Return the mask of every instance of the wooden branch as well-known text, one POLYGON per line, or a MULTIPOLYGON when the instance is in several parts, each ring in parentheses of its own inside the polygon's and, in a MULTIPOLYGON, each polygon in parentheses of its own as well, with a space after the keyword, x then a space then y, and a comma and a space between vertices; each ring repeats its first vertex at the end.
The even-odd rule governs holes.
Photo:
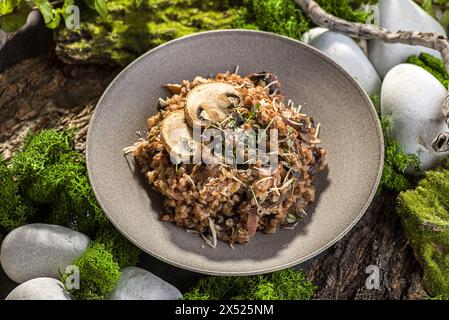
MULTIPOLYGON (((327 29, 345 34, 353 38, 381 40, 387 43, 395 43, 421 46, 437 50, 440 52, 446 68, 449 75, 449 42, 447 36, 436 33, 430 32, 402 31, 393 32, 375 25, 351 22, 349 22, 329 14, 319 6, 317 2, 313 0, 295 0, 296 2, 310 18, 316 24, 327 29)), ((444 132, 439 135, 433 140, 432 145, 433 149, 437 152, 444 152, 449 151, 449 132, 444 132)), ((442 105, 442 113, 449 128, 449 91, 442 105)))

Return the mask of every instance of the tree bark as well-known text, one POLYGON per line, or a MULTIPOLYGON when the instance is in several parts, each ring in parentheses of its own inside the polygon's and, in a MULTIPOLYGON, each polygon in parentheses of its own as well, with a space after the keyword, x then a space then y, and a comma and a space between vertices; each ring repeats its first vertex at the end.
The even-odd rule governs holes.
POLYGON ((0 74, 0 152, 7 160, 20 145, 28 131, 34 131, 45 128, 79 127, 80 129, 75 140, 75 147, 80 151, 84 150, 84 142, 89 120, 97 101, 104 90, 118 72, 118 68, 91 66, 71 66, 58 63, 56 59, 45 57, 25 61, 0 74))
POLYGON ((354 228, 340 241, 324 255, 313 261, 306 271, 310 280, 319 288, 317 298, 322 299, 421 299, 427 296, 422 286, 422 271, 405 236, 401 222, 395 211, 396 194, 383 194, 376 197, 364 216, 354 228), (378 267, 380 272, 379 288, 369 290, 366 285, 369 274, 365 273, 366 268, 371 265, 378 267))
MULTIPOLYGON (((432 32, 400 31, 394 32, 377 26, 372 24, 365 24, 353 22, 349 22, 329 14, 321 8, 317 2, 313 0, 295 0, 315 24, 333 31, 342 33, 354 38, 363 39, 374 39, 383 41, 387 43, 397 43, 402 44, 423 46, 429 48, 437 50, 440 52, 446 68, 449 75, 449 43, 448 38, 444 35, 432 32)), ((440 134, 433 140, 432 145, 433 149, 437 152, 444 152, 449 151, 449 132, 445 132, 440 134)), ((449 127, 449 90, 442 104, 442 114, 449 127)))

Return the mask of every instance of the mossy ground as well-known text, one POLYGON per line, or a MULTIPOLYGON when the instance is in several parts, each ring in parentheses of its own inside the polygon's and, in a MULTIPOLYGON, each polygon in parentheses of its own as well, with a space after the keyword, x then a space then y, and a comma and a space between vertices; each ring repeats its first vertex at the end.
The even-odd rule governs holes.
MULTIPOLYGON (((71 30, 64 28, 60 28, 56 31, 57 53, 63 60, 81 63, 91 63, 116 64, 124 66, 146 51, 170 40, 200 31, 237 28, 254 29, 268 31, 299 39, 304 32, 310 29, 313 25, 296 4, 294 0, 186 0, 142 0, 139 6, 135 0, 108 0, 107 4, 109 11, 108 17, 103 19, 87 8, 82 8, 83 15, 80 30, 71 30)), ((353 5, 370 1, 352 0, 318 0, 330 12, 343 18, 354 21, 365 21, 366 14, 353 9, 353 5)))
POLYGON ((107 2, 110 15, 104 20, 86 7, 80 30, 69 30, 61 27, 56 33, 57 45, 56 51, 61 55, 77 62, 100 63, 109 63, 121 65, 126 65, 138 56, 148 50, 175 38, 201 31, 216 29, 227 29, 232 28, 240 17, 235 1, 171 0, 144 0, 138 7, 135 0, 111 0, 107 2))
MULTIPOLYGON (((440 299, 449 299, 449 173, 449 158, 447 158, 440 169, 426 172, 425 178, 421 180, 416 188, 401 193, 398 198, 398 213, 401 218, 405 231, 417 258, 420 262, 424 270, 424 283, 429 294, 440 299)), ((414 64, 423 68, 433 75, 445 86, 449 87, 449 78, 445 69, 443 62, 439 59, 425 53, 409 57, 406 62, 414 64)), ((410 188, 410 184, 406 183, 405 189, 410 188)), ((385 158, 388 159, 388 153, 385 158)))
POLYGON ((304 300, 311 299, 314 295, 316 291, 316 287, 310 282, 306 278, 302 272, 290 268, 284 270, 261 276, 235 277, 209 277, 202 279, 188 292, 183 295, 186 300, 304 300))
POLYGON ((75 298, 89 300, 94 300, 105 299, 109 293, 113 290, 119 281, 121 274, 119 265, 115 260, 113 255, 105 244, 96 241, 89 246, 82 256, 75 260, 72 264, 79 268, 80 280, 80 288, 78 289, 71 290, 71 293, 75 298))
POLYGON ((422 53, 418 56, 411 56, 405 61, 408 63, 414 64, 421 67, 430 73, 443 84, 444 87, 449 88, 449 77, 445 67, 443 61, 426 53, 422 53))
POLYGON ((23 198, 20 194, 19 189, 19 185, 0 154, 0 231, 3 230, 7 232, 26 223, 35 213, 34 209, 26 205, 23 198))
POLYGON ((101 299, 113 288, 120 277, 120 269, 127 266, 132 266, 136 264, 139 258, 140 250, 132 244, 115 229, 108 220, 97 202, 89 182, 84 157, 72 149, 71 142, 74 130, 60 132, 52 129, 48 129, 27 135, 21 150, 12 157, 9 166, 0 158, 0 229, 7 232, 26 223, 38 222, 63 225, 87 234, 94 241, 86 252, 73 263, 80 268, 81 289, 72 292, 76 297, 86 299, 101 299))
POLYGON ((424 282, 429 294, 440 298, 449 299, 449 192, 449 157, 440 169, 427 172, 425 177, 414 190, 409 190, 401 193, 398 199, 398 212, 401 218, 405 231, 417 257, 424 269, 424 282))

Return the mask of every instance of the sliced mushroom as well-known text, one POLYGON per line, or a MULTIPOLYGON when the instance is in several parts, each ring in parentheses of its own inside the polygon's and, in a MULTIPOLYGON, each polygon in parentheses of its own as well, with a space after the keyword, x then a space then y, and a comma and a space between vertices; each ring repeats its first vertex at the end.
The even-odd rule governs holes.
POLYGON ((211 82, 196 86, 187 96, 187 101, 185 110, 187 123, 191 126, 205 126, 208 124, 225 120, 231 113, 233 108, 241 105, 243 100, 242 93, 230 83, 220 82, 211 82))
POLYGON ((183 110, 177 110, 172 112, 163 120, 161 128, 161 139, 166 149, 170 154, 171 158, 174 163, 179 163, 187 159, 188 159, 196 153, 200 144, 193 139, 193 134, 192 129, 187 124, 185 120, 185 114, 183 110))

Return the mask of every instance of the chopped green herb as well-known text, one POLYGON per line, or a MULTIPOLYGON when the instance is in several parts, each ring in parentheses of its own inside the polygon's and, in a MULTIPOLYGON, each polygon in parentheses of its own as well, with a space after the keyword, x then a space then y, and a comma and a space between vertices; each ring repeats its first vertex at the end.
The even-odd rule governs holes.
POLYGON ((296 216, 290 213, 291 214, 288 214, 287 218, 287 222, 290 223, 294 223, 298 221, 296 220, 298 220, 296 216))

